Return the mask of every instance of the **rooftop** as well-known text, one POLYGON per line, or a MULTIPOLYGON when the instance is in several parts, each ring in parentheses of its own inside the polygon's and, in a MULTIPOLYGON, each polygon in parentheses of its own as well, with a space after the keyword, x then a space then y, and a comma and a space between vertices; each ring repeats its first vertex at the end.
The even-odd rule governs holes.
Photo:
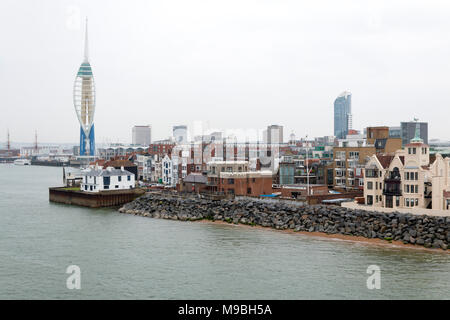
POLYGON ((110 167, 107 169, 98 169, 92 168, 85 170, 82 172, 83 176, 104 176, 102 177, 113 176, 134 175, 134 174, 126 170, 116 169, 110 167))

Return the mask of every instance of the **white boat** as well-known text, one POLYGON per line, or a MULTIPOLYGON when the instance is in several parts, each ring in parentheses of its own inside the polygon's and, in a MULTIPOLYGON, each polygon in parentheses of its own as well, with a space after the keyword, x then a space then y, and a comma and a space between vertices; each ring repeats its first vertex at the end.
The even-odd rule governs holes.
POLYGON ((17 165, 31 165, 31 161, 27 159, 16 159, 15 161, 14 159, 14 164, 17 165))

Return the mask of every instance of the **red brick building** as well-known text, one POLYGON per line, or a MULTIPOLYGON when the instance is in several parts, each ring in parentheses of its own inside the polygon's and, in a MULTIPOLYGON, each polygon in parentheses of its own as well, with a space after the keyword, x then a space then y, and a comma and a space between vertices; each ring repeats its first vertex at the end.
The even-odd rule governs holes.
POLYGON ((237 196, 251 196, 256 197, 262 195, 272 194, 272 173, 269 171, 257 171, 253 172, 245 171, 240 172, 219 172, 218 176, 208 176, 208 184, 212 191, 220 192, 237 196))

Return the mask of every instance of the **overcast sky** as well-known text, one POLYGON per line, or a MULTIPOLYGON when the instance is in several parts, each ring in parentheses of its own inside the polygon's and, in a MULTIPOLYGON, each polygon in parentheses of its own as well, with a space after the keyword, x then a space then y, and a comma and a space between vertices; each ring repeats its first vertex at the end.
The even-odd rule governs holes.
POLYGON ((450 139, 450 3, 446 1, 357 1, 209 0, 114 1, 2 0, 0 4, 0 106, 0 141, 4 141, 9 127, 12 141, 33 142, 35 128, 41 142, 77 142, 79 138, 79 124, 73 107, 72 92, 75 75, 83 59, 84 17, 89 17, 90 58, 97 89, 97 103, 95 115, 96 142, 131 142, 131 127, 136 124, 152 124, 154 140, 171 136, 171 125, 186 124, 192 127, 194 121, 203 121, 207 129, 251 128, 261 129, 270 124, 284 124, 285 140, 293 130, 298 137, 333 135, 333 101, 344 90, 352 91, 353 127, 360 130, 369 125, 384 125, 395 126, 414 117, 429 122, 429 138, 450 139))

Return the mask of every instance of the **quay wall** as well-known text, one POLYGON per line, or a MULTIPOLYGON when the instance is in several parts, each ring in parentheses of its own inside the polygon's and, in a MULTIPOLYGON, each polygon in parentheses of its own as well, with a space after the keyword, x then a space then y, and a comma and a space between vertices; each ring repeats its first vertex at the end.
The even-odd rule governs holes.
POLYGON ((49 201, 54 202, 89 207, 93 208, 104 207, 119 206, 132 201, 137 197, 143 194, 145 192, 139 189, 110 191, 94 193, 90 193, 62 188, 55 187, 57 188, 49 188, 49 201))
POLYGON ((328 234, 337 234, 364 237, 370 239, 378 238, 388 241, 401 241, 406 244, 412 244, 429 248, 440 248, 446 251, 450 243, 450 217, 430 216, 395 212, 386 213, 326 205, 300 205, 294 202, 273 200, 259 201, 255 199, 248 198, 213 200, 202 199, 194 196, 183 196, 153 192, 148 193, 121 207, 119 212, 148 217, 188 221, 202 220, 204 219, 222 221, 239 224, 268 227, 281 230, 290 229, 296 231, 320 232, 328 234))

